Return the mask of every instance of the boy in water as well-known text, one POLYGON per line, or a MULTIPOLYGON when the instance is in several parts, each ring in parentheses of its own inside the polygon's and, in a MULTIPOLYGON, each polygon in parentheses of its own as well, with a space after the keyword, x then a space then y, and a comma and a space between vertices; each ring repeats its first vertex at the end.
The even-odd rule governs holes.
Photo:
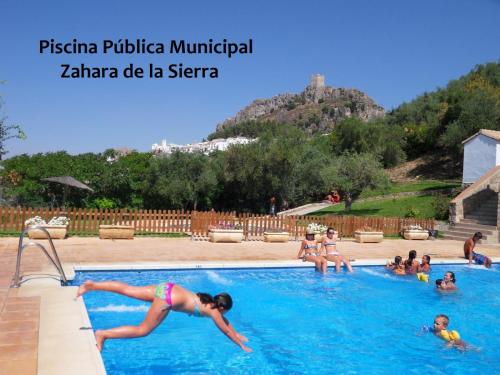
POLYGON ((466 349, 466 343, 460 339, 460 336, 458 332, 454 330, 450 331, 447 328, 449 324, 449 320, 448 316, 443 314, 438 314, 434 320, 433 327, 428 329, 429 331, 435 333, 433 334, 447 341, 447 347, 455 347, 462 350, 466 349))

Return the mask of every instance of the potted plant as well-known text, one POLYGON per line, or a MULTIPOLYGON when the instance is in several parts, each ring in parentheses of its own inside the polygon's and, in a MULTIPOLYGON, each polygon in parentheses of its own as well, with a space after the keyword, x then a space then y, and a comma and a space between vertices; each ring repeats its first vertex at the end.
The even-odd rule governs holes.
POLYGON ((134 239, 135 229, 133 225, 117 225, 115 224, 111 225, 107 225, 101 224, 103 225, 99 225, 99 239, 134 239))
POLYGON ((383 238, 383 232, 381 231, 377 231, 374 229, 368 226, 363 226, 363 227, 356 230, 355 230, 354 234, 356 242, 363 243, 375 243, 382 242, 383 238))
MULTIPOLYGON (((57 217, 53 217, 48 223, 45 220, 38 216, 35 216, 25 221, 25 226, 28 227, 37 226, 41 226, 49 232, 51 239, 64 239, 67 234, 67 230, 70 220, 70 219, 64 216, 57 217)), ((45 232, 39 229, 32 229, 28 231, 28 235, 30 239, 47 239, 47 236, 45 232)))
POLYGON ((315 223, 309 223, 307 227, 308 230, 312 230, 315 234, 315 240, 319 242, 321 242, 327 230, 327 226, 315 223))
POLYGON ((267 229, 264 233, 264 241, 267 242, 288 242, 289 238, 289 232, 286 231, 281 228, 269 228, 271 229, 267 229))
POLYGON ((404 238, 408 240, 427 240, 429 236, 429 232, 418 225, 409 225, 404 227, 402 233, 404 238))
POLYGON ((221 222, 215 226, 209 226, 209 241, 214 243, 219 242, 223 242, 238 243, 243 240, 243 229, 241 225, 236 223, 225 223, 221 222))

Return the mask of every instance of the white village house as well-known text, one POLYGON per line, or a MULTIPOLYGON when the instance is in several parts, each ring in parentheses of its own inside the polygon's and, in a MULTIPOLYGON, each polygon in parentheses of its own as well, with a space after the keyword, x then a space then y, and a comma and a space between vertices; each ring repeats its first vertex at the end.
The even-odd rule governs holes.
POLYGON ((463 177, 462 184, 470 184, 475 182, 488 171, 494 167, 500 164, 500 131, 485 129, 481 129, 480 131, 463 141, 464 148, 463 177))

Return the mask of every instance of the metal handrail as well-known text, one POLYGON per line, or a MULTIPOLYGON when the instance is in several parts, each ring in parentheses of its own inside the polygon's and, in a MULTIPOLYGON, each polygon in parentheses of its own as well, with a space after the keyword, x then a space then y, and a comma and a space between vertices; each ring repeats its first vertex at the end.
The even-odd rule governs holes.
POLYGON ((61 279, 60 278, 61 285, 67 285, 67 280, 63 269, 56 250, 49 232, 44 227, 39 225, 25 227, 21 233, 19 239, 17 257, 16 265, 16 269, 13 280, 11 286, 12 287, 16 288, 20 287, 22 278, 23 278, 20 274, 21 261, 23 250, 28 247, 33 246, 40 248, 57 270, 61 279), (46 235, 53 253, 52 257, 43 245, 37 242, 31 241, 23 245, 24 237, 29 231, 35 229, 40 230, 46 235))

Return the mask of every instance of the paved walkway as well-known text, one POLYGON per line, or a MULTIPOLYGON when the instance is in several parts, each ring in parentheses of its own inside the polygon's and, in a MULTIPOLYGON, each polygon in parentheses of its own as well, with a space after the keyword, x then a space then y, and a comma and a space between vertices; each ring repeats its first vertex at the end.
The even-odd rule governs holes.
MULTIPOLYGON (((39 320, 40 314, 40 297, 18 297, 18 290, 9 288, 15 268, 15 252, 10 241, 2 240, 0 247, 0 375, 9 374, 24 374, 28 375, 37 373, 39 320)), ((25 271, 31 273, 40 271, 40 264, 32 259, 27 258, 25 262, 25 271)))
MULTIPOLYGON (((320 202, 312 203, 297 207, 284 211, 279 212, 278 215, 283 216, 302 215, 306 215, 311 213, 322 209, 328 207, 335 205, 335 204, 329 202, 323 201, 324 202, 320 202)), ((341 203, 336 203, 339 204, 341 203)))
MULTIPOLYGON (((57 301, 34 281, 27 282, 19 289, 9 288, 15 268, 15 260, 18 238, 2 238, 0 244, 0 375, 9 374, 49 374, 64 373, 68 369, 63 361, 54 361, 54 356, 59 360, 63 352, 67 352, 72 361, 81 356, 72 345, 63 345, 45 332, 54 332, 48 326, 50 320, 57 320, 54 314, 66 306, 74 316, 78 307, 73 300, 74 291, 54 284, 47 289, 57 290, 57 301), (54 371, 55 362, 62 362, 60 371, 54 371), (57 310, 48 312, 40 305, 57 310), (55 341, 47 344, 47 340, 55 341)), ((65 269, 78 265, 159 263, 176 262, 180 264, 189 262, 269 260, 286 260, 302 264, 296 258, 300 242, 293 242, 272 244, 258 241, 251 241, 238 244, 215 244, 204 241, 193 241, 187 238, 178 239, 156 238, 136 238, 132 240, 100 240, 94 237, 73 237, 65 240, 55 240, 54 242, 65 269)), ((375 244, 360 244, 348 239, 344 239, 337 245, 340 252, 358 260, 378 258, 385 259, 393 259, 395 255, 406 256, 411 249, 417 250, 418 256, 429 254, 435 258, 462 258, 462 242, 446 240, 424 241, 388 240, 375 244)), ((53 267, 38 249, 27 249, 23 257, 22 273, 48 272, 55 273, 53 267)), ((81 348, 86 346, 88 351, 95 349, 90 341, 91 331, 78 331, 78 327, 85 324, 84 316, 78 321, 79 326, 69 335, 69 339, 82 341, 81 348)), ((495 257, 500 257, 500 245, 479 245, 478 250, 495 257)), ((79 364, 80 373, 84 373, 84 365, 79 364)))

